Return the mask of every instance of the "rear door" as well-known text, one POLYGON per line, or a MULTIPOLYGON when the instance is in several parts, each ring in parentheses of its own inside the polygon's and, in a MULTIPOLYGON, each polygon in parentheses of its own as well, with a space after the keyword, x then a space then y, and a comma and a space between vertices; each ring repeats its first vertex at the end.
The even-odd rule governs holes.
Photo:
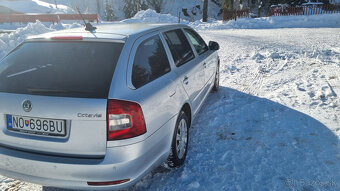
POLYGON ((131 100, 137 102, 142 106, 148 133, 152 134, 178 113, 178 105, 177 98, 179 94, 177 90, 177 86, 175 83, 177 76, 173 71, 169 60, 169 56, 166 51, 162 40, 158 31, 141 36, 137 39, 134 44, 131 52, 128 64, 128 86, 132 89, 131 92, 125 94, 119 97, 121 99, 131 100))
POLYGON ((176 71, 183 86, 188 95, 192 105, 194 112, 198 107, 200 102, 199 95, 201 90, 204 85, 204 70, 203 65, 199 64, 195 59, 195 55, 185 35, 181 29, 176 29, 174 30, 167 31, 163 33, 163 34, 172 55, 173 62, 176 66, 176 71))
POLYGON ((0 145, 17 149, 33 152, 63 156, 86 157, 101 157, 105 156, 107 138, 106 131, 106 112, 107 98, 113 74, 121 51, 124 44, 116 42, 92 42, 80 40, 67 41, 61 40, 57 41, 37 41, 23 43, 0 62, 0 145))

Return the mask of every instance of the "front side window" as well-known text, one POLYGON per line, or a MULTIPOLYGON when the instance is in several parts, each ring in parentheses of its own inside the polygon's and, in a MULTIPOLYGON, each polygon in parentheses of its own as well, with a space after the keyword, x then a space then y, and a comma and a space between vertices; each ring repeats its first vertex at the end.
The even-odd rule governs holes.
POLYGON ((150 38, 142 42, 137 49, 134 60, 133 64, 132 73, 132 84, 137 88, 138 88, 162 76, 170 71, 170 67, 168 59, 160 37, 158 35, 150 38))
POLYGON ((178 67, 186 63, 194 58, 194 54, 192 49, 184 33, 179 29, 175 29, 177 30, 172 30, 164 33, 164 35, 170 50, 172 54, 172 56, 176 66, 178 67))
POLYGON ((201 36, 194 31, 190 29, 186 29, 188 28, 184 29, 187 35, 194 46, 198 54, 200 55, 209 50, 209 49, 205 42, 201 37, 201 36))

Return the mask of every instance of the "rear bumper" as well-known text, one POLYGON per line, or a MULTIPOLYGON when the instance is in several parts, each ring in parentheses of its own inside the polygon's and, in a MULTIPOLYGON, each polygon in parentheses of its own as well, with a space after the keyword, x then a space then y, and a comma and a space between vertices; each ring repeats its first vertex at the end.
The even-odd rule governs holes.
POLYGON ((119 189, 131 186, 141 179, 147 173, 167 159, 170 149, 172 136, 175 120, 173 119, 144 141, 135 144, 119 147, 107 148, 105 158, 101 159, 88 159, 70 158, 42 155, 19 151, 6 148, 0 146, 0 174, 9 177, 46 186, 59 187, 70 189, 92 190, 119 189), (117 185, 105 186, 88 186, 87 182, 108 182, 124 179, 131 179, 128 182, 117 185))

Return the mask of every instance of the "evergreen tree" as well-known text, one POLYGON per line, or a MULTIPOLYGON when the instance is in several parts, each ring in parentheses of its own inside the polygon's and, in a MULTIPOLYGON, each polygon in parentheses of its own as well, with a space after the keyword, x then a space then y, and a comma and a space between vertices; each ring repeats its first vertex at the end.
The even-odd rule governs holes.
POLYGON ((111 1, 107 0, 106 0, 105 5, 105 12, 106 20, 109 21, 113 21, 117 18, 116 17, 114 13, 113 4, 111 1))
POLYGON ((141 5, 141 10, 147 10, 149 8, 145 1, 143 1, 141 5))
POLYGON ((223 0, 222 4, 222 8, 225 9, 229 10, 233 10, 233 5, 234 1, 232 0, 223 0))
POLYGON ((163 5, 164 0, 146 0, 148 6, 155 10, 157 13, 160 13, 162 8, 162 3, 163 5))
POLYGON ((134 16, 137 12, 141 10, 141 0, 125 0, 124 13, 126 18, 130 18, 134 16))

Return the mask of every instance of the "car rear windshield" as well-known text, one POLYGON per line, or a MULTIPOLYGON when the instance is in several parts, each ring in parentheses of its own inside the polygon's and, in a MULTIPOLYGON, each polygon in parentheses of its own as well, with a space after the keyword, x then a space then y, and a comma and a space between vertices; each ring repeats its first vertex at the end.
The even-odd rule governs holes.
POLYGON ((26 42, 19 46, 0 62, 0 92, 37 95, 50 96, 70 97, 93 98, 107 98, 115 67, 124 44, 112 42, 85 42, 87 41, 77 42, 72 41, 58 42, 53 41, 51 42, 26 42))

